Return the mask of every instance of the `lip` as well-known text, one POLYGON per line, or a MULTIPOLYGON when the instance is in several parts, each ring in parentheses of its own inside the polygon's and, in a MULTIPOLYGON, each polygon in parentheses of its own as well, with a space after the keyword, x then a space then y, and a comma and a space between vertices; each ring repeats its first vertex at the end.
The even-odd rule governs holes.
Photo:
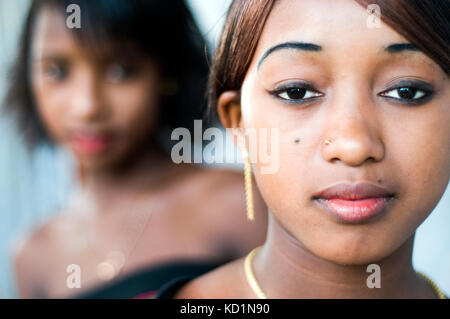
POLYGON ((313 196, 313 200, 334 216, 340 221, 348 223, 358 223, 367 221, 386 212, 396 195, 391 191, 367 182, 361 182, 356 184, 346 183, 340 183, 332 186, 324 190, 313 196))
POLYGON ((86 155, 95 155, 106 151, 111 145, 113 141, 112 135, 104 132, 94 132, 82 131, 78 131, 73 133, 70 139, 70 146, 77 152, 86 155))

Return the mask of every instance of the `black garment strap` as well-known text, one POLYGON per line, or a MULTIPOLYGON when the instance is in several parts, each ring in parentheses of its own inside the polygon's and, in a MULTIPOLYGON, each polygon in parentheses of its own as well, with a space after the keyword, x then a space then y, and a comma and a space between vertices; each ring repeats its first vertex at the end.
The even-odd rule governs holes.
POLYGON ((194 275, 182 276, 178 278, 176 278, 170 281, 161 287, 155 297, 155 299, 173 299, 173 298, 180 288, 195 278, 201 275, 200 273, 198 276, 194 275))

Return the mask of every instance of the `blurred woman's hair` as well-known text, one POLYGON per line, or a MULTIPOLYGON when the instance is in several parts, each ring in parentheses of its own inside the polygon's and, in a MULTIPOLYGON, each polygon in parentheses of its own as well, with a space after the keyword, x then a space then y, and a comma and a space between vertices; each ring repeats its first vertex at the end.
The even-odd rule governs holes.
MULTIPOLYGON (((230 90, 240 90, 256 49, 265 24, 277 0, 233 0, 227 16, 225 24, 219 44, 217 48, 211 70, 208 87, 208 112, 210 117, 217 118, 217 105, 218 99, 223 92, 230 90)), ((439 65, 446 74, 450 75, 450 1, 420 0, 354 0, 365 9, 371 4, 377 4, 381 10, 381 19, 439 65)))
POLYGON ((202 119, 205 102, 204 96, 208 73, 206 44, 184 0, 33 0, 25 24, 16 61, 12 68, 10 84, 4 103, 5 110, 16 115, 19 126, 31 146, 50 141, 43 124, 39 116, 33 95, 30 77, 31 72, 30 57, 36 19, 40 11, 45 8, 57 9, 64 17, 68 16, 65 9, 71 4, 78 4, 81 10, 81 28, 68 29, 86 52, 99 59, 108 54, 108 58, 140 58, 149 59, 160 67, 165 79, 170 79, 175 89, 175 94, 163 98, 160 113, 159 129, 182 127, 192 129, 194 119, 202 119))

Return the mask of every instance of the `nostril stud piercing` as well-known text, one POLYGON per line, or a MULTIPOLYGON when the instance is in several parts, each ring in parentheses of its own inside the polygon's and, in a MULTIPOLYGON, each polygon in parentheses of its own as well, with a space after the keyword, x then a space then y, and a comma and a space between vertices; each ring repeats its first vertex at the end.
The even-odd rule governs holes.
POLYGON ((331 140, 327 139, 324 141, 324 144, 328 146, 329 145, 331 145, 331 140))

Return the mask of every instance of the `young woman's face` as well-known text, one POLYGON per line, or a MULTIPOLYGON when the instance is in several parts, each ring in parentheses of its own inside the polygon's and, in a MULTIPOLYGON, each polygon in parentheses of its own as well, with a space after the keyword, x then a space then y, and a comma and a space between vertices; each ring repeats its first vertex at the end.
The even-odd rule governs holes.
POLYGON ((241 91, 242 124, 244 128, 273 128, 279 130, 279 170, 273 174, 262 174, 258 162, 254 167, 257 183, 269 207, 281 225, 315 255, 340 264, 364 264, 382 259, 401 246, 410 237, 438 203, 448 184, 450 173, 450 91, 449 78, 436 63, 422 53, 404 44, 409 42, 384 23, 378 28, 370 28, 367 23, 367 11, 352 0, 282 0, 277 3, 268 19, 241 91), (346 194, 332 189, 329 197, 317 195, 323 190, 339 183, 355 184, 365 182, 383 188, 386 192, 371 192, 364 187, 355 189, 360 195, 366 193, 365 200, 351 201, 352 192, 346 194))
POLYGON ((98 168, 113 165, 124 158, 132 150, 146 139, 155 127, 158 116, 159 92, 159 73, 156 66, 147 60, 119 60, 113 56, 104 56, 99 59, 94 59, 79 45, 66 25, 64 17, 55 10, 45 9, 40 12, 36 23, 31 54, 32 61, 31 82, 39 113, 46 129, 54 141, 72 150, 78 159, 85 166, 98 168))

